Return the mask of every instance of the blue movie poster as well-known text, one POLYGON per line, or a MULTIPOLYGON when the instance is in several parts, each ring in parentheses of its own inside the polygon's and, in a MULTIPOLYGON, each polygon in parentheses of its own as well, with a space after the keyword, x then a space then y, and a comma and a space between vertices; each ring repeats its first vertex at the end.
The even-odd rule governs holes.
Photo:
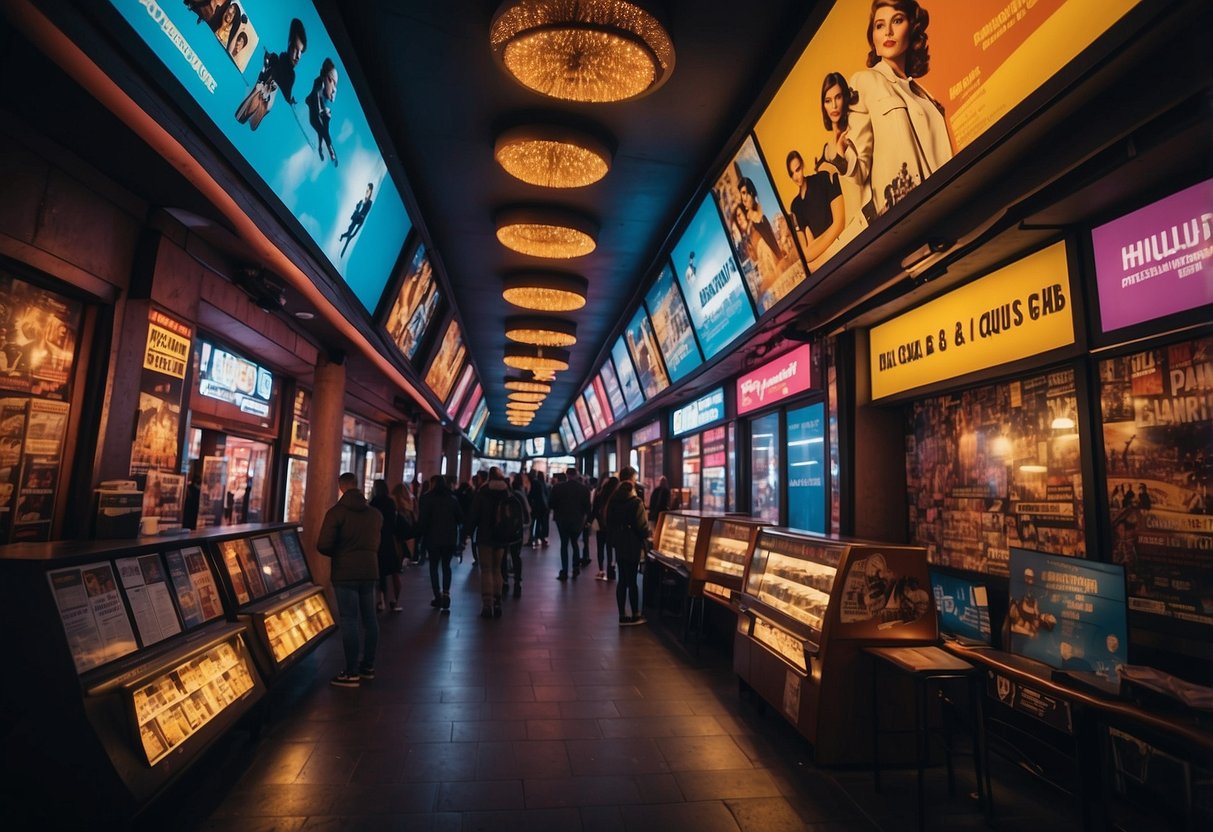
POLYGON ((791 527, 818 533, 825 533, 826 486, 824 440, 825 408, 821 402, 809 406, 787 412, 788 496, 788 522, 791 527))
POLYGON ((1029 657, 1059 669, 1095 672, 1113 682, 1119 681, 1119 666, 1128 663, 1127 643, 1127 602, 1123 566, 1058 555, 1053 555, 1012 547, 1010 551, 1010 597, 1008 612, 1011 652, 1029 657))
POLYGON ((686 305, 676 284, 672 268, 668 265, 662 269, 650 290, 645 294, 645 300, 650 316, 653 330, 656 335, 670 380, 675 383, 702 364, 702 356, 695 338, 686 305))
POLYGON ((645 309, 642 305, 636 310, 625 333, 627 344, 634 363, 640 384, 646 398, 651 399, 669 386, 670 381, 661 357, 655 334, 645 309))
POLYGON ((624 397, 629 410, 636 410, 644 404, 645 399, 640 387, 631 358, 628 353, 624 338, 621 336, 616 342, 612 350, 612 356, 624 397))
POLYGON ((714 202, 710 195, 705 198, 691 223, 673 250, 674 267, 684 294, 690 316, 706 358, 712 358, 753 324, 756 318, 714 202))
POLYGON ((607 396, 610 407, 617 419, 623 418, 628 411, 618 379, 612 362, 609 358, 603 365, 600 374, 607 396))
POLYGON ((991 627, 989 615, 987 589, 985 585, 930 569, 930 575, 941 631, 947 633, 991 644, 991 627))
POLYGON ((193 0, 160 4, 151 0, 110 0, 116 8, 310 236, 368 311, 373 313, 412 225, 341 59, 312 3, 301 0, 257 0, 252 4, 231 0, 193 0))

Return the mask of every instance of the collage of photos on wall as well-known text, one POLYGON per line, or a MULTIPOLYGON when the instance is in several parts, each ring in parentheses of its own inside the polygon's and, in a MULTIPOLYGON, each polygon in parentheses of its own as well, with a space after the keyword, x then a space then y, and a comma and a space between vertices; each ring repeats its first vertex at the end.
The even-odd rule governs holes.
POLYGON ((1085 558, 1081 442, 1073 369, 1060 370, 917 401, 906 411, 907 485, 911 544, 926 546, 930 563, 1006 577, 1011 546, 1085 558))
POLYGON ((76 358, 82 307, 78 304, 0 272, 0 542, 43 541, 50 538, 55 498, 59 488, 69 411, 70 380, 76 358))
POLYGON ((1213 338, 1201 338, 1100 361, 1099 369, 1105 467, 1112 537, 1112 561, 1125 566, 1132 609, 1213 625, 1213 450, 1213 338))

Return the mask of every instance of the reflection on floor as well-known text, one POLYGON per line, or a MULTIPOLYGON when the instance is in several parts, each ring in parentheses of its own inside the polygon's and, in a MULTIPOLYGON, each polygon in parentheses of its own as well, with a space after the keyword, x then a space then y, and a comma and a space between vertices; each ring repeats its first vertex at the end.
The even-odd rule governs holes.
MULTIPOLYGON (((332 688, 327 682, 340 668, 340 639, 334 636, 293 673, 271 701, 268 723, 256 738, 239 733, 216 750, 141 821, 142 828, 196 830, 406 829, 411 830, 641 830, 754 831, 908 829, 915 825, 914 772, 885 772, 883 793, 875 795, 868 770, 823 770, 812 766, 810 746, 778 716, 739 696, 728 653, 730 633, 694 657, 680 645, 673 620, 652 621, 646 626, 618 627, 613 583, 595 581, 593 569, 575 581, 557 582, 558 550, 524 550, 523 597, 507 599, 502 620, 480 620, 479 571, 469 558, 455 565, 452 612, 443 616, 431 608, 428 569, 405 567, 402 613, 382 613, 377 678, 358 689, 332 688)), ((996 764, 994 789, 1000 827, 1046 830, 1075 828, 1060 799, 1006 764, 996 764)), ((960 764, 956 798, 949 801, 942 771, 931 771, 928 784, 928 828, 969 830, 981 826, 970 769, 960 764)))

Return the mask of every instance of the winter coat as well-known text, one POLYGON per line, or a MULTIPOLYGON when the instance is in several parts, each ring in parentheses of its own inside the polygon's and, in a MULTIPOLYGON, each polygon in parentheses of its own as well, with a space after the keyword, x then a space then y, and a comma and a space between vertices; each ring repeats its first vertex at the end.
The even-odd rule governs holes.
POLYGON ((380 575, 391 574, 400 570, 401 562, 401 553, 394 533, 396 528, 397 514, 395 501, 389 496, 375 498, 370 501, 369 505, 380 513, 382 517, 378 550, 378 560, 380 575))
POLYGON ((583 481, 570 479, 553 486, 550 497, 550 505, 557 527, 567 532, 579 533, 587 522, 591 509, 590 490, 583 481))
POLYGON ((464 522, 464 515, 458 499, 449 489, 440 487, 423 494, 420 499, 419 530, 429 548, 438 549, 445 547, 452 548, 459 544, 459 528, 464 522))
POLYGON ((495 540, 494 528, 498 503, 510 495, 510 490, 505 480, 490 480, 487 484, 478 489, 473 499, 469 519, 469 526, 476 529, 477 545, 491 545, 495 547, 505 547, 509 542, 495 540))
POLYGON ((634 483, 626 481, 621 483, 607 504, 606 511, 606 533, 615 551, 616 559, 621 562, 640 563, 646 549, 650 531, 643 502, 636 492, 634 483))
POLYGON ((379 577, 378 556, 383 518, 380 512, 370 506, 361 492, 353 488, 343 494, 337 504, 328 510, 323 521, 316 545, 320 553, 332 559, 332 582, 342 582, 375 580, 379 577))

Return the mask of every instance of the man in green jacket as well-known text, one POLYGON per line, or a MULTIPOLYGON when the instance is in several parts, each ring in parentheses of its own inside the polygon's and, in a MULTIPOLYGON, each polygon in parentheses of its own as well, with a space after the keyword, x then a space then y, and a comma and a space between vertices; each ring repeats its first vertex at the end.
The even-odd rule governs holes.
POLYGON ((339 479, 340 500, 326 514, 319 533, 316 549, 332 559, 331 578, 337 602, 345 659, 345 669, 332 680, 333 685, 343 687, 360 687, 361 681, 375 678, 374 664, 379 632, 375 612, 375 588, 378 577, 378 552, 383 514, 371 507, 358 487, 357 479, 353 473, 343 473, 339 479), (360 640, 359 621, 365 634, 360 640))

